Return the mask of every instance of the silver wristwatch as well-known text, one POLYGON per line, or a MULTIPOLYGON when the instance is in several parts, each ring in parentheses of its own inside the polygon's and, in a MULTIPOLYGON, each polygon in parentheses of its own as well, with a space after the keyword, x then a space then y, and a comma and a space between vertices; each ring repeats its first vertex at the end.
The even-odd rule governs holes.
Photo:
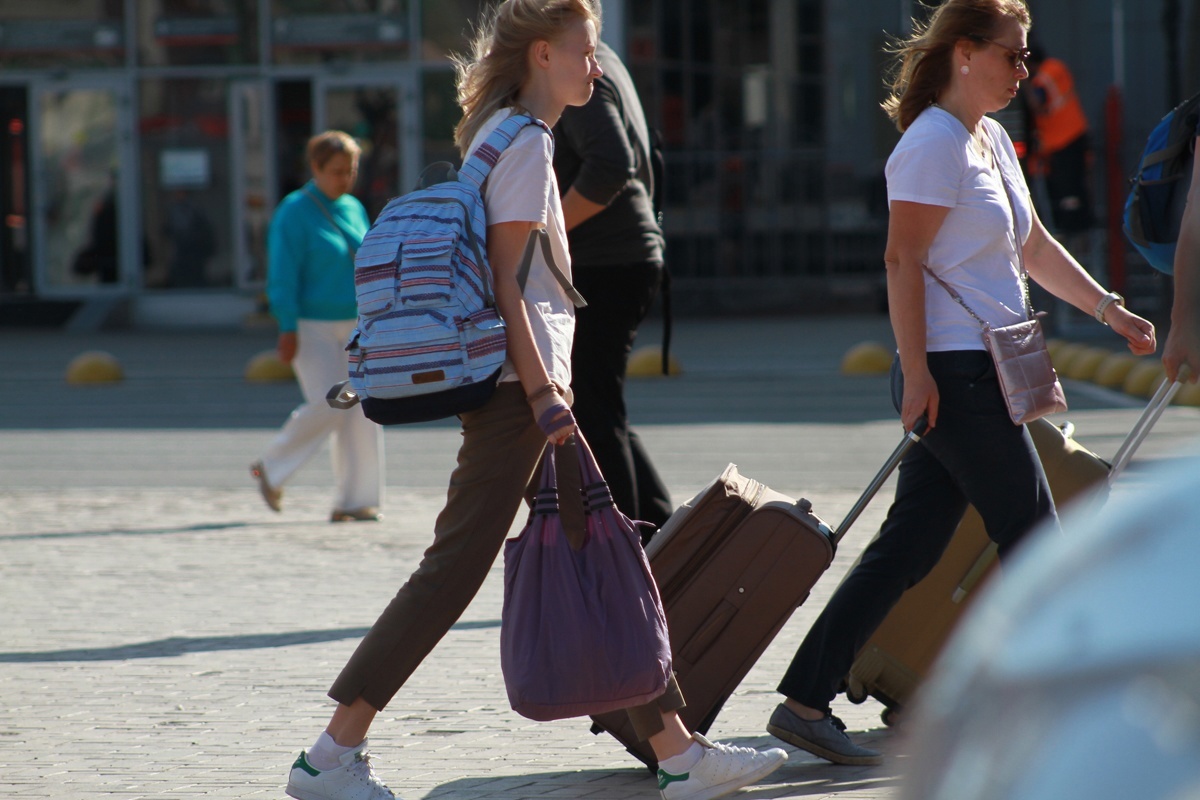
POLYGON ((1104 318, 1105 312, 1109 306, 1114 303, 1122 307, 1125 307, 1125 300, 1120 294, 1110 291, 1100 300, 1096 307, 1094 314, 1097 320, 1103 324, 1107 324, 1104 318))

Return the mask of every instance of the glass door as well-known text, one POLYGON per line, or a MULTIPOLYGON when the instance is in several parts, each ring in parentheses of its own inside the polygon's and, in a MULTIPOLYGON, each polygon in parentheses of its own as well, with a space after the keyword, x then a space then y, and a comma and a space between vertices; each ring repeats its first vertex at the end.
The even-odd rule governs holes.
POLYGON ((407 76, 389 76, 362 78, 325 78, 316 82, 314 92, 315 132, 331 129, 341 130, 353 136, 362 147, 358 179, 354 192, 366 208, 372 220, 389 200, 411 189, 420 171, 420 135, 419 114, 412 80, 407 76))
POLYGON ((34 276, 35 290, 40 294, 78 294, 130 283, 132 263, 127 209, 132 192, 129 183, 130 143, 126 131, 130 131, 128 91, 119 82, 82 82, 73 79, 71 86, 35 85, 30 116, 34 212, 32 216, 34 276))
POLYGON ((28 209, 30 204, 29 187, 28 129, 29 125, 28 90, 25 85, 0 85, 0 224, 0 296, 29 296, 33 291, 28 209))
POLYGON ((235 232, 232 253, 237 288, 259 288, 265 283, 267 265, 266 250, 267 232, 271 211, 277 201, 269 188, 275 185, 267 146, 271 138, 267 87, 263 82, 234 82, 230 90, 231 150, 232 159, 231 206, 234 211, 233 228, 235 232))

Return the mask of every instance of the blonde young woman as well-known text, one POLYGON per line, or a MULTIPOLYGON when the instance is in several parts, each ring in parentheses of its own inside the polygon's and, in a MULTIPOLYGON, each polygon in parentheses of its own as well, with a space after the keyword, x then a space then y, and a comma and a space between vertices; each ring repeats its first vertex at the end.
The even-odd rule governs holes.
MULTIPOLYGON (((506 322, 509 358, 494 397, 479 410, 462 414, 463 439, 444 508, 437 520, 433 540, 419 566, 366 635, 328 693, 338 704, 328 725, 312 747, 301 754, 290 771, 287 793, 299 800, 389 800, 395 797, 370 767, 366 738, 370 724, 461 614, 480 588, 508 533, 547 443, 563 443, 575 428, 569 398, 573 306, 538 254, 522 295, 515 276, 530 230, 543 225, 549 232, 556 261, 568 276, 570 263, 557 184, 552 166, 553 142, 546 130, 533 125, 525 127, 498 159, 485 186, 488 249, 498 309, 506 322)), ((595 58, 600 16, 598 0, 507 0, 494 9, 475 44, 473 58, 459 61, 458 95, 464 114, 455 135, 464 159, 513 111, 525 112, 552 127, 566 106, 587 103, 594 79, 603 74, 595 58)), ((787 758, 783 750, 758 751, 712 743, 688 733, 676 712, 684 703, 673 682, 664 697, 628 711, 638 731, 651 745, 660 761, 659 784, 665 800, 702 800, 723 796, 770 773, 787 758)))
POLYGON ((937 280, 952 286, 976 314, 997 328, 1027 319, 1028 302, 1021 275, 1022 259, 1030 277, 1056 296, 1093 315, 1126 340, 1132 353, 1144 355, 1155 352, 1154 326, 1125 309, 1120 296, 1102 289, 1037 219, 1012 143, 1002 127, 986 115, 1007 107, 1028 75, 1026 38, 1031 22, 1024 0, 947 0, 898 52, 900 67, 886 111, 904 134, 886 164, 890 219, 885 258, 892 324, 899 352, 893 368, 892 396, 906 431, 925 416, 930 430, 900 464, 895 498, 879 535, 837 591, 806 636, 778 689, 785 697, 768 722, 769 733, 837 764, 877 764, 881 753, 854 743, 829 708, 856 655, 902 594, 934 568, 970 503, 978 510, 1003 562, 1034 525, 1057 526, 1057 515, 1042 466, 1025 425, 1012 424, 978 322, 937 280))

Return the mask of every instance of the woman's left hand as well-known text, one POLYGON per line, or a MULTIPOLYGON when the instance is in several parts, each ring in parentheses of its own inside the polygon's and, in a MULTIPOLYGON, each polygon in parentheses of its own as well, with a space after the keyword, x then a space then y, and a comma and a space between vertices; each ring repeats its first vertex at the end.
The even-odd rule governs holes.
POLYGON ((1113 330, 1125 338, 1132 353, 1139 356, 1153 354, 1156 350, 1156 338, 1153 324, 1121 306, 1111 303, 1105 311, 1105 320, 1113 330))
POLYGON ((576 421, 566 400, 560 393, 556 385, 553 391, 549 391, 532 402, 533 417, 538 425, 547 436, 548 441, 553 444, 562 445, 570 436, 574 432, 576 421))

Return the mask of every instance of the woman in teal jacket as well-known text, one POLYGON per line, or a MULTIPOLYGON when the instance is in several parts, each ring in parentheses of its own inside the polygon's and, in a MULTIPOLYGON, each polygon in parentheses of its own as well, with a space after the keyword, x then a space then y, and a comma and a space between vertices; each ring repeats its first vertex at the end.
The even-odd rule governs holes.
POLYGON ((344 348, 357 320, 353 267, 354 254, 370 224, 363 205, 350 192, 356 179, 360 149, 351 137, 339 131, 327 131, 309 140, 307 154, 314 179, 285 197, 277 208, 269 228, 267 296, 279 328, 278 353, 281 360, 293 366, 305 400, 292 413, 261 459, 250 466, 265 501, 275 512, 282 509, 283 484, 330 438, 336 492, 331 521, 378 520, 382 489, 382 435, 380 427, 366 419, 359 406, 349 410, 332 410, 324 400, 329 387, 347 377, 347 360, 344 348))

